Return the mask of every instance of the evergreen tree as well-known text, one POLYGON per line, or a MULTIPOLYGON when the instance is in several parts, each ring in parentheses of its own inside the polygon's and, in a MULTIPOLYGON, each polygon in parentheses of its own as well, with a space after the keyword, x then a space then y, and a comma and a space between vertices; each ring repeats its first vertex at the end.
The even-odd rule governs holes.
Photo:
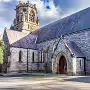
POLYGON ((4 58, 4 51, 6 47, 7 46, 3 43, 4 42, 0 40, 0 64, 3 64, 4 58))

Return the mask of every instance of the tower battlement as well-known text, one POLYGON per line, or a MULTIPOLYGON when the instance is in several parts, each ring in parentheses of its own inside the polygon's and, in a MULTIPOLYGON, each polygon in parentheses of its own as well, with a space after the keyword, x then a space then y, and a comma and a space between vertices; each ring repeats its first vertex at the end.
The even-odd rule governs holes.
POLYGON ((29 7, 33 9, 37 10, 36 5, 37 4, 32 4, 28 1, 25 3, 24 3, 20 1, 19 0, 19 4, 17 6, 16 4, 16 9, 15 10, 19 8, 20 7, 29 7))
POLYGON ((26 32, 30 33, 40 28, 40 20, 38 19, 37 12, 36 4, 32 4, 28 2, 30 1, 28 1, 25 3, 24 3, 20 1, 19 2, 18 6, 17 4, 16 6, 16 10, 15 8, 16 12, 16 18, 14 20, 14 29, 18 31, 26 32))

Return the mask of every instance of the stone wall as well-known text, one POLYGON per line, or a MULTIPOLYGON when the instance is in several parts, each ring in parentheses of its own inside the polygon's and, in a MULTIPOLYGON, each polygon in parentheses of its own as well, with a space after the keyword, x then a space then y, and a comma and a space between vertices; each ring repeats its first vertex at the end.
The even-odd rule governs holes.
MULTIPOLYGON (((63 41, 65 42, 74 41, 81 50, 85 56, 86 57, 86 66, 85 64, 86 68, 86 72, 90 73, 90 69, 89 65, 90 67, 90 62, 88 61, 87 60, 90 60, 90 31, 82 31, 84 32, 79 32, 64 36, 63 41)), ((68 72, 71 73, 74 71, 70 69, 69 69, 71 66, 72 69, 72 66, 69 65, 73 65, 72 60, 70 53, 71 52, 67 52, 69 51, 65 48, 65 45, 63 45, 62 41, 59 41, 59 44, 56 51, 55 52, 53 60, 52 58, 51 58, 53 50, 53 45, 54 47, 55 42, 58 42, 59 38, 53 38, 55 39, 44 41, 46 42, 42 42, 38 44, 38 48, 43 48, 43 50, 46 50, 48 46, 49 47, 49 51, 48 54, 49 52, 48 64, 49 66, 48 67, 49 71, 52 71, 52 59, 55 64, 57 62, 55 60, 57 59, 55 59, 59 53, 64 52, 67 56, 70 63, 68 66, 70 66, 69 68, 68 67, 68 72)), ((53 72, 56 72, 56 70, 53 70, 53 72)), ((77 63, 77 67, 78 69, 78 65, 77 63)), ((55 69, 54 67, 53 69, 55 69)))
POLYGON ((23 72, 21 71, 26 72, 27 72, 27 66, 28 66, 28 70, 29 72, 34 71, 36 71, 40 69, 40 70, 44 70, 45 69, 41 67, 44 67, 44 65, 42 62, 41 65, 37 65, 39 64, 38 61, 38 50, 36 50, 28 49, 28 65, 27 64, 27 49, 20 48, 16 48, 12 47, 11 49, 10 47, 11 54, 8 59, 8 63, 10 64, 8 70, 8 72, 23 72), (22 60, 23 61, 19 62, 19 51, 22 51, 23 55, 22 53, 22 60), (34 51, 34 62, 32 62, 32 54, 34 51))
POLYGON ((83 53, 85 55, 86 59, 86 66, 85 64, 86 68, 86 73, 89 74, 90 74, 90 31, 83 31, 83 32, 71 34, 72 35, 68 35, 64 37, 64 40, 69 41, 74 41, 83 53))
POLYGON ((84 62, 84 58, 73 58, 73 75, 85 75, 84 62))
POLYGON ((41 48, 43 47, 43 51, 44 50, 48 49, 46 48, 49 47, 48 53, 48 57, 47 60, 48 66, 47 67, 49 72, 56 73, 57 73, 57 66, 59 62, 60 56, 64 54, 66 58, 67 62, 67 72, 68 74, 72 74, 73 72, 73 68, 72 64, 73 66, 72 62, 73 64, 71 54, 69 50, 65 47, 65 45, 61 39, 59 43, 59 44, 54 54, 53 58, 52 59, 53 45, 56 43, 54 42, 58 42, 58 39, 56 39, 46 42, 44 42, 40 44, 38 44, 38 48, 42 47, 41 48))
POLYGON ((86 74, 89 75, 90 75, 90 60, 86 60, 86 74))
POLYGON ((66 35, 64 38, 64 39, 66 42, 70 41, 74 41, 81 50, 87 59, 90 59, 90 31, 83 31, 83 32, 71 34, 72 35, 66 35))
MULTIPOLYGON (((37 70, 43 70, 44 72, 45 68, 45 63, 47 63, 47 71, 50 72, 56 73, 57 72, 57 68, 58 62, 60 57, 59 56, 63 54, 61 53, 64 53, 67 61, 67 70, 68 74, 72 75, 74 72, 74 70, 73 63, 74 65, 73 58, 71 55, 71 53, 65 45, 64 42, 74 41, 81 50, 85 56, 86 58, 85 63, 86 61, 86 72, 89 73, 90 73, 90 60, 89 62, 90 58, 90 39, 89 37, 90 31, 82 31, 84 32, 75 33, 68 35, 64 36, 63 41, 61 38, 60 42, 59 39, 60 38, 57 38, 43 42, 37 45, 37 46, 39 49, 40 50, 36 50, 28 49, 28 69, 31 71, 35 70, 39 71, 37 70), (41 55, 40 57, 40 52, 38 51, 44 51, 46 52, 47 50, 48 49, 47 55, 49 55, 46 58, 46 62, 44 63, 45 62, 36 63, 42 60, 40 60, 41 55), (57 48, 54 53, 53 57, 52 59, 53 50, 53 46, 59 41, 59 44, 58 44, 57 48), (33 64, 32 59, 32 55, 33 51, 35 54, 35 61, 33 64)), ((17 71, 22 70, 26 71, 27 69, 27 49, 17 48, 12 47, 10 50, 11 52, 11 56, 8 58, 10 58, 9 62, 10 60, 10 68, 9 66, 8 71, 17 71), (23 53, 23 58, 22 63, 19 63, 18 61, 18 57, 20 49, 23 53)), ((83 64, 81 69, 78 67, 80 67, 80 58, 78 59, 77 57, 76 60, 76 73, 81 73, 79 72, 83 73, 84 68, 83 70, 84 65, 82 57, 81 60, 82 58, 82 62, 83 64)))

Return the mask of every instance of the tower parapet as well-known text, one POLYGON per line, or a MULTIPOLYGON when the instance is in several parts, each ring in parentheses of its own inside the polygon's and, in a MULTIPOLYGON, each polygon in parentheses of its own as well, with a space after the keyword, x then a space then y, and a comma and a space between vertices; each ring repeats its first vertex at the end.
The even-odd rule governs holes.
POLYGON ((14 20, 14 29, 19 31, 31 33, 30 32, 36 31, 35 30, 40 28, 40 21, 37 16, 37 9, 35 3, 34 5, 29 3, 29 1, 25 2, 27 3, 22 3, 20 0, 18 6, 17 4, 15 11, 16 9, 16 18, 14 20))
POLYGON ((20 1, 19 2, 19 3, 16 7, 17 10, 19 7, 29 7, 33 9, 37 10, 36 5, 35 3, 34 5, 29 3, 29 1, 28 1, 25 3, 24 3, 20 1))

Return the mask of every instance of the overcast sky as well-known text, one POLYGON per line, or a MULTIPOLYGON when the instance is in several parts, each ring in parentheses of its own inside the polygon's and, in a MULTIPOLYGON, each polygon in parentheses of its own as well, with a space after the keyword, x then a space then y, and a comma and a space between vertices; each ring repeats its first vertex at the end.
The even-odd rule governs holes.
MULTIPOLYGON (((38 15, 40 19, 40 21, 41 27, 47 24, 55 21, 59 19, 67 16, 71 14, 81 10, 90 6, 90 0, 50 0, 49 4, 51 9, 47 9, 45 8, 45 4, 43 4, 43 1, 37 0, 20 0, 24 2, 26 1, 30 1, 32 4, 36 4, 38 11, 38 15)), ((14 8, 15 10, 15 5, 17 5, 19 0, 0 0, 0 33, 3 33, 5 27, 10 28, 10 27, 12 23, 14 18, 15 18, 15 12, 14 8)))

